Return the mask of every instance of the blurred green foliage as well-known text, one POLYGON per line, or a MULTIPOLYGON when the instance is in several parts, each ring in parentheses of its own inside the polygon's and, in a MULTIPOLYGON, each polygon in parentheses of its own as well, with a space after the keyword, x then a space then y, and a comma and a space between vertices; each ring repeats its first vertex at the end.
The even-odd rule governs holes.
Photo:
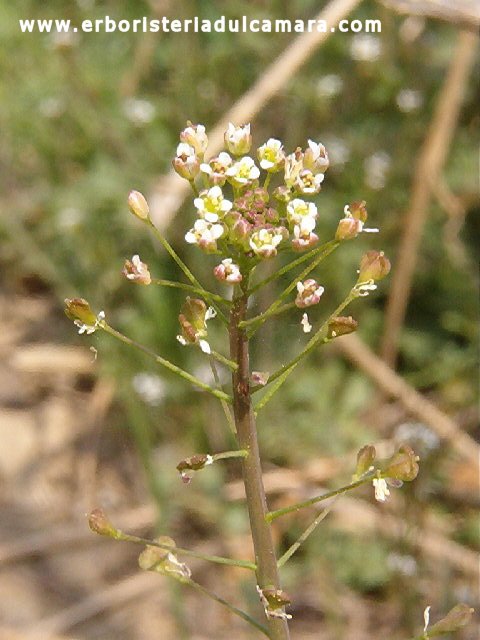
MULTIPOLYGON (((182 279, 173 264, 126 209, 126 196, 132 187, 147 194, 157 178, 169 169, 180 130, 188 119, 212 126, 293 39, 288 34, 79 34, 73 38, 19 32, 18 18, 68 18, 78 25, 82 19, 154 17, 230 17, 311 18, 319 9, 315 0, 245 2, 237 0, 122 2, 20 0, 0 3, 0 127, 3 139, 0 148, 0 259, 3 288, 13 291, 24 286, 26 276, 34 275, 58 297, 59 322, 51 331, 59 342, 75 340, 72 326, 61 318, 61 300, 65 295, 86 297, 95 309, 104 309, 111 323, 135 338, 198 373, 206 370, 200 356, 176 344, 177 314, 183 297, 176 291, 132 286, 119 275, 125 258, 138 252, 156 277, 182 279)), ((398 17, 374 2, 363 2, 352 18, 382 18, 384 31, 376 36, 334 34, 252 122, 256 147, 271 136, 281 138, 289 151, 310 138, 324 142, 333 161, 318 199, 320 237, 330 239, 347 201, 366 199, 370 224, 382 232, 345 245, 319 269, 318 278, 327 290, 311 320, 326 316, 354 282, 359 258, 367 248, 383 249, 394 263, 415 172, 415 163, 457 38, 453 26, 398 17)), ((478 260, 480 256, 480 204, 477 183, 480 77, 477 60, 443 176, 467 212, 457 244, 445 234, 447 213, 435 200, 423 238, 401 348, 401 372, 419 388, 435 393, 438 402, 451 411, 460 411, 475 402, 477 387, 478 260)), ((118 380, 118 410, 110 417, 118 428, 130 428, 142 456, 152 492, 164 510, 179 513, 168 501, 176 458, 229 442, 222 429, 222 414, 209 400, 153 367, 145 358, 96 334, 87 343, 96 345, 100 370, 118 380), (138 372, 155 372, 163 385, 158 405, 143 401, 131 381, 138 372)), ((329 353, 319 352, 298 372, 260 419, 261 438, 266 456, 281 466, 296 466, 318 456, 343 454, 379 436, 361 417, 372 399, 373 387, 362 375, 329 353)), ((328 553, 337 580, 366 591, 386 583, 385 549, 375 541, 345 542, 327 531, 306 547, 306 556, 328 553)), ((271 371, 303 345, 297 314, 269 323, 255 340, 254 368, 271 371)), ((209 279, 215 260, 185 245, 183 236, 195 216, 191 199, 174 218, 167 233, 181 256, 209 279)), ((355 303, 351 311, 360 323, 360 333, 370 345, 376 345, 382 329, 382 311, 388 292, 388 278, 375 296, 355 303)), ((219 519, 226 530, 242 521, 237 506, 228 509, 217 505, 208 520, 219 519)), ((226 477, 217 471, 201 489, 214 496, 226 477)), ((465 520, 460 537, 473 539, 471 519, 465 520)), ((222 338, 214 333, 215 348, 222 349, 222 338)))

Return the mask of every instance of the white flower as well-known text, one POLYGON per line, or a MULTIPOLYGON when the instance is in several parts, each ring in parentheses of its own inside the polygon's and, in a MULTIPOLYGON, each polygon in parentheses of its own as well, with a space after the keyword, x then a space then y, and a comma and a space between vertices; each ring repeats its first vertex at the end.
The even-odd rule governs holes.
POLYGON ((249 184, 258 178, 260 174, 260 170, 255 164, 254 160, 250 156, 245 156, 242 158, 227 169, 226 174, 234 186, 241 187, 249 184))
POLYGON ((365 282, 357 283, 353 289, 356 294, 361 297, 365 297, 369 295, 370 292, 376 290, 377 286, 372 279, 365 282))
POLYGON ((295 189, 302 194, 307 195, 312 195, 316 194, 320 191, 322 183, 324 179, 324 173, 318 173, 314 174, 310 169, 302 169, 300 172, 295 181, 294 186, 295 189))
POLYGON ((396 103, 400 111, 407 113, 414 111, 421 107, 423 103, 423 96, 421 92, 416 90, 408 89, 403 89, 397 94, 396 99, 396 103))
POLYGON ((380 190, 385 186, 387 175, 391 165, 391 158, 389 154, 384 151, 378 151, 365 159, 364 163, 365 179, 366 185, 375 190, 380 190))
POLYGON ((375 495, 375 499, 380 502, 385 502, 390 494, 386 481, 382 478, 374 478, 372 482, 374 487, 375 495))
POLYGON ((226 180, 226 171, 231 166, 233 161, 230 155, 225 152, 221 152, 217 157, 210 160, 209 163, 201 163, 200 168, 201 172, 205 174, 211 184, 223 186, 226 180))
POLYGON ((188 126, 180 133, 180 140, 194 148, 195 152, 198 156, 203 157, 208 145, 208 138, 206 134, 205 126, 200 124, 194 125, 188 122, 188 126))
POLYGON ((207 251, 215 251, 217 247, 216 242, 224 233, 224 225, 211 223, 201 217, 195 223, 193 229, 192 229, 186 233, 185 238, 186 242, 190 244, 198 244, 199 247, 207 251))
POLYGON ((249 242, 251 248, 255 254, 261 257, 266 258, 274 257, 277 252, 277 247, 281 242, 283 238, 282 234, 277 232, 275 229, 267 229, 263 228, 253 233, 249 242))
POLYGON ((221 281, 224 281, 230 284, 235 284, 241 282, 242 276, 239 266, 233 262, 232 258, 226 258, 218 265, 214 269, 214 274, 217 279, 221 281))
POLYGON ((305 218, 303 225, 303 230, 301 225, 294 225, 294 238, 292 241, 292 246, 294 250, 301 251, 305 250, 315 245, 318 241, 318 236, 313 232, 308 230, 308 227, 312 225, 312 218, 305 218))
POLYGON ((202 339, 200 339, 198 343, 200 348, 202 351, 203 352, 209 355, 211 354, 211 348, 209 344, 206 340, 202 339))
POLYGON ((175 171, 182 177, 188 180, 193 180, 199 171, 200 162, 194 147, 182 141, 177 147, 176 155, 172 162, 175 171))
POLYGON ((208 190, 201 193, 200 196, 194 199, 194 203, 197 208, 198 214, 208 222, 215 223, 229 211, 232 207, 232 203, 228 200, 224 199, 221 187, 217 185, 212 187, 208 190))
POLYGON ((338 75, 334 74, 330 74, 323 76, 317 81, 316 90, 319 95, 327 98, 331 98, 341 93, 344 85, 342 78, 338 75))
POLYGON ((308 316, 305 312, 302 317, 301 323, 303 330, 304 333, 310 333, 312 329, 312 325, 309 322, 308 316))
POLYGON ((297 296, 295 300, 295 305, 299 308, 304 308, 318 304, 324 291, 324 286, 319 286, 315 279, 308 279, 303 282, 299 281, 296 286, 297 288, 297 296))
POLYGON ((382 46, 380 38, 376 36, 364 34, 356 34, 352 39, 350 47, 350 53, 352 58, 358 61, 362 61, 369 62, 377 60, 380 56, 382 52, 382 46))
POLYGON ((304 154, 303 165, 304 163, 304 168, 309 169, 314 173, 319 173, 323 174, 329 167, 329 160, 327 152, 324 145, 320 143, 317 143, 309 139, 308 142, 308 147, 304 154))
POLYGON ((74 320, 74 324, 78 327, 78 334, 83 334, 84 333, 88 335, 94 333, 101 324, 105 318, 105 311, 100 311, 96 317, 95 322, 93 325, 86 324, 81 322, 81 320, 77 319, 74 320))
POLYGON ((283 151, 281 141, 271 138, 264 144, 258 148, 257 153, 261 168, 272 173, 278 171, 283 165, 285 159, 285 155, 283 151))
POLYGON ((248 153, 251 147, 252 139, 250 131, 250 124, 247 124, 237 127, 230 122, 224 136, 224 138, 227 149, 234 155, 242 155, 248 153))
POLYGON ((137 126, 141 126, 149 124, 154 119, 156 112, 155 106, 150 102, 143 99, 130 98, 125 101, 123 106, 126 117, 137 126))
POLYGON ((294 184, 303 168, 303 154, 299 148, 293 153, 288 155, 285 160, 284 180, 286 185, 291 188, 294 184))
POLYGON ((301 226, 302 230, 306 230, 307 226, 309 231, 313 231, 318 213, 316 205, 310 202, 306 202, 300 198, 296 198, 287 204, 287 218, 290 224, 297 224, 301 226), (305 219, 309 219, 309 223, 305 223, 305 219))

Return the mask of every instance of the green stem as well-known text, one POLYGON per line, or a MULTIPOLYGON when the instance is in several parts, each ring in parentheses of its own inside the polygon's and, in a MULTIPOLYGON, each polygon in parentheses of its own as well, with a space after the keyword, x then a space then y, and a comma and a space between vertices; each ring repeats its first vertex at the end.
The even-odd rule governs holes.
MULTIPOLYGON (((202 290, 204 292, 203 296, 208 297, 208 291, 203 287, 190 270, 163 235, 154 224, 152 220, 149 217, 145 222, 149 225, 155 235, 162 245, 179 267, 187 278, 195 288, 202 290)), ((228 323, 227 318, 215 303, 211 303, 224 323, 228 323)))
POLYGON ((247 450, 234 450, 232 451, 227 451, 218 453, 212 455, 213 460, 216 461, 224 459, 237 458, 245 458, 249 455, 247 450))
POLYGON ((118 529, 115 539, 122 541, 131 542, 137 544, 152 546, 171 551, 176 554, 189 557, 193 557, 199 559, 218 564, 238 567, 255 571, 257 566, 253 563, 248 561, 238 560, 213 555, 209 555, 179 547, 160 543, 134 535, 126 534, 119 530, 118 529))
MULTIPOLYGON (((262 589, 269 588, 280 589, 280 583, 275 552, 270 525, 266 519, 267 511, 266 497, 263 482, 256 425, 251 400, 249 381, 250 377, 249 356, 249 342, 245 331, 238 326, 245 319, 249 295, 242 291, 233 301, 230 319, 230 356, 239 364, 238 368, 233 374, 232 386, 233 390, 233 407, 239 448, 247 451, 249 455, 242 460, 242 469, 253 544, 257 569, 256 574, 258 586, 262 589)), ((287 620, 268 619, 268 627, 271 640, 290 640, 287 620)))
POLYGON ((290 294, 296 287, 297 282, 301 281, 325 259, 328 255, 334 251, 340 242, 332 241, 324 245, 324 249, 290 284, 280 295, 276 300, 257 321, 257 325, 255 331, 264 323, 267 318, 275 312, 281 305, 284 299, 290 295, 290 294))
POLYGON ((212 349, 210 354, 213 359, 223 364, 228 367, 231 371, 235 371, 238 367, 237 363, 236 363, 217 352, 213 350, 212 349))
POLYGON ((265 517, 268 522, 271 522, 279 517, 312 505, 344 493, 368 482, 373 478, 372 473, 370 476, 356 481, 340 488, 312 498, 308 500, 294 504, 278 510, 268 512, 265 517))
POLYGON ((200 380, 164 358, 158 355, 146 347, 126 336, 114 329, 105 322, 100 322, 99 327, 109 334, 127 344, 136 348, 155 360, 155 361, 194 385, 211 394, 220 400, 232 404, 232 397, 220 390, 211 387, 200 380))
MULTIPOLYGON (((323 340, 327 340, 327 334, 329 323, 345 309, 357 296, 354 294, 352 289, 346 299, 341 303, 321 326, 309 341, 304 349, 294 358, 288 363, 284 365, 270 376, 267 383, 267 386, 277 381, 275 385, 265 394, 255 407, 256 412, 263 408, 283 384, 288 376, 293 372, 299 362, 306 356, 323 340)), ((259 390, 266 386, 257 385, 252 390, 252 394, 259 390)))
POLYGON ((263 634, 268 638, 272 638, 271 637, 267 629, 248 614, 209 590, 205 587, 196 582, 191 579, 185 579, 181 581, 188 585, 226 607, 234 614, 240 617, 263 634))
POLYGON ((293 555, 311 534, 316 528, 326 517, 330 512, 333 507, 335 500, 331 504, 318 514, 318 515, 309 526, 298 539, 296 542, 291 545, 283 555, 279 559, 277 564, 280 569, 293 555))
POLYGON ((278 315, 286 311, 290 310, 296 306, 294 302, 291 302, 276 308, 277 309, 271 310, 271 309, 259 315, 246 320, 241 323, 240 326, 242 328, 248 327, 260 321, 264 322, 263 321, 270 317, 274 315, 278 315))
MULTIPOLYGON (((221 405, 229 427, 232 434, 235 435, 235 426, 230 407, 225 400, 221 400, 221 405)), ((210 360, 210 366, 214 377, 215 383, 218 389, 221 389, 221 385, 220 380, 214 359, 211 355, 210 360)))
POLYGON ((199 288, 183 283, 161 279, 152 279, 152 284, 155 284, 161 286, 176 288, 188 291, 202 296, 207 300, 225 304, 231 306, 231 301, 226 299, 219 295, 205 290, 206 289, 199 288))
POLYGON ((337 247, 339 243, 336 241, 330 241, 308 252, 276 271, 272 274, 252 287, 248 291, 248 295, 251 295, 271 282, 287 273, 301 264, 309 260, 313 257, 327 250, 330 246, 334 245, 333 248, 337 247))

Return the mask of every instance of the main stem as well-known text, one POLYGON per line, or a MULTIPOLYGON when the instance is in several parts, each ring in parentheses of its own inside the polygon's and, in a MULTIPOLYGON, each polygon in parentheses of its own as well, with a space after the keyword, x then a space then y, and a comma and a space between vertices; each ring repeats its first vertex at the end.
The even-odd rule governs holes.
MULTIPOLYGON (((257 568, 256 574, 258 586, 262 589, 267 588, 279 589, 280 585, 276 557, 271 532, 271 525, 266 521, 267 507, 263 482, 255 419, 250 394, 249 344, 247 334, 238 326, 246 317, 248 295, 244 292, 240 296, 234 299, 230 316, 230 358, 237 363, 238 367, 233 373, 233 408, 239 448, 247 450, 248 454, 242 461, 243 476, 251 530, 257 568)), ((287 621, 280 619, 268 619, 268 629, 272 640, 290 640, 287 621)))

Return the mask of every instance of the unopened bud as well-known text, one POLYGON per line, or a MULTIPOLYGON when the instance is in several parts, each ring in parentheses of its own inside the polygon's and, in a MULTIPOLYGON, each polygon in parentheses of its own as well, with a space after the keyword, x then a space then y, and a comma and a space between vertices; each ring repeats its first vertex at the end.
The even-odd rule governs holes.
POLYGON ((208 454, 197 454, 180 461, 176 467, 183 481, 187 484, 190 482, 195 472, 200 470, 213 463, 214 460, 212 456, 208 454))
POLYGON ((88 517, 88 523, 91 530, 96 533, 100 535, 114 538, 118 537, 118 531, 111 523, 106 515, 102 509, 98 508, 90 513, 88 517))
POLYGON ((360 449, 357 455, 357 464, 355 474, 355 476, 359 478, 368 471, 370 470, 376 457, 376 448, 372 445, 366 445, 360 449))
POLYGON ((428 637, 454 632, 466 626, 471 620, 474 610, 474 609, 465 604, 461 603, 453 607, 445 617, 428 629, 428 637))
POLYGON ((65 301, 66 308, 65 309, 65 313, 69 319, 80 322, 84 325, 89 326, 95 325, 97 318, 92 311, 88 302, 82 298, 67 299, 65 301))
POLYGON ((250 124, 247 124, 237 127, 230 122, 224 136, 225 144, 229 152, 237 156, 247 154, 251 148, 252 138, 250 131, 250 124))
POLYGON ((366 282, 371 280, 375 281, 384 278, 390 271, 391 266, 389 260, 385 256, 383 251, 380 252, 372 250, 365 253, 360 262, 360 267, 359 271, 358 282, 366 282))
POLYGON ((336 232, 335 236, 335 240, 340 241, 348 240, 357 237, 358 233, 362 230, 362 223, 354 218, 349 216, 344 218, 339 221, 336 232))
POLYGON ((346 317, 338 316, 331 319, 328 324, 327 335, 328 339, 333 339, 353 332, 357 330, 358 326, 358 322, 350 316, 346 317))
POLYGON ((140 219, 144 220, 148 220, 150 213, 148 204, 143 194, 138 191, 133 190, 129 193, 128 200, 128 205, 131 212, 140 219))
POLYGON ((418 464, 419 458, 409 445, 403 444, 387 463, 382 472, 382 477, 403 481, 412 481, 417 477, 419 470, 419 466, 418 464))

